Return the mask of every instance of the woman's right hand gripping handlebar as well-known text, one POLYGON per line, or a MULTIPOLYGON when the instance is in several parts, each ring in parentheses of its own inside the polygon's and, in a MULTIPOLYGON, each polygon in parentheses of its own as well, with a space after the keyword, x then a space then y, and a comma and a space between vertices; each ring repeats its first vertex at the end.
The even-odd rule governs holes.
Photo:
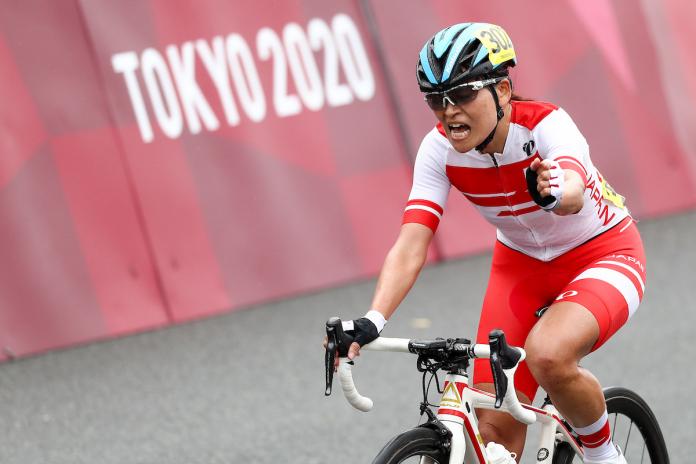
MULTIPOLYGON (((387 321, 379 311, 371 310, 363 317, 358 319, 347 321, 341 321, 342 330, 346 337, 339 341, 339 346, 335 347, 338 355, 334 361, 334 370, 337 369, 339 362, 339 356, 346 355, 351 360, 360 355, 360 347, 373 341, 378 338, 387 321), (350 344, 347 348, 347 353, 342 353, 346 348, 341 346, 341 343, 345 343, 350 340, 350 344)), ((328 337, 324 337, 323 348, 327 350, 328 342, 328 337)))

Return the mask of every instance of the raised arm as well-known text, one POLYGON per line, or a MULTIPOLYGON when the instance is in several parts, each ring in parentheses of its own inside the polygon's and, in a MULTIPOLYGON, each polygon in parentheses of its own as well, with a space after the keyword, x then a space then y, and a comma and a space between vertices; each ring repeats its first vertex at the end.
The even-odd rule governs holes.
POLYGON ((587 170, 591 163, 589 156, 589 145, 569 115, 560 108, 556 108, 534 127, 532 133, 537 143, 538 152, 541 158, 533 159, 529 170, 537 172, 537 190, 542 199, 551 195, 560 201, 548 205, 540 204, 545 209, 549 209, 557 215, 563 216, 578 213, 584 206, 587 170))

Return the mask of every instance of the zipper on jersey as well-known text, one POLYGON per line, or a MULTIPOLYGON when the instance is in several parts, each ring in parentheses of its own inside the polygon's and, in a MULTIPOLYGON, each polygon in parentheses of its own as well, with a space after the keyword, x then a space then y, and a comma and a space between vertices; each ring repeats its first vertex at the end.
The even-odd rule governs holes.
POLYGON ((496 168, 499 168, 498 162, 497 161, 494 155, 495 154, 489 153, 489 155, 493 162, 496 168))

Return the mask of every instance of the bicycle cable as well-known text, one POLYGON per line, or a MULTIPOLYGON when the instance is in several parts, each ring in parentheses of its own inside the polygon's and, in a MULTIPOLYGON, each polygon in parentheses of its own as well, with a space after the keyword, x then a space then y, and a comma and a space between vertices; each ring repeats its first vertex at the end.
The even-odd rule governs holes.
POLYGON ((422 417, 424 413, 429 412, 428 417, 432 420, 432 412, 427 408, 432 407, 439 407, 439 404, 434 404, 429 402, 428 395, 433 379, 435 379, 437 391, 441 394, 445 391, 440 386, 438 371, 447 363, 441 362, 436 363, 425 356, 419 356, 417 364, 417 367, 419 371, 423 372, 422 381, 422 386, 423 400, 420 405, 420 417, 422 417), (430 374, 430 377, 426 383, 427 374, 430 374))

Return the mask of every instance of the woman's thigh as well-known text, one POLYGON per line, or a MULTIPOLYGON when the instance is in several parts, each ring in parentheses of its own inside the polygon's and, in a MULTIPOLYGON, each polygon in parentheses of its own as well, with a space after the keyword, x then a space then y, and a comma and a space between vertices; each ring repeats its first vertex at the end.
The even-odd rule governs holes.
MULTIPOLYGON (((565 303, 574 303, 588 310, 596 321, 600 331, 590 350, 594 351, 607 341, 611 336, 619 330, 636 311, 644 294, 646 277, 645 270, 645 256, 641 240, 635 225, 631 224, 624 232, 617 232, 607 240, 605 251, 592 259, 588 264, 584 265, 564 287, 554 301, 554 305, 565 303), (621 247, 612 246, 620 238, 621 247)), ((572 320, 567 323, 572 326, 572 320)))
MULTIPOLYGON (((531 329, 537 321, 536 310, 551 303, 559 290, 569 280, 570 276, 563 277, 557 274, 549 278, 547 270, 548 264, 537 260, 510 249, 498 242, 495 249, 490 277, 482 308, 476 339, 477 343, 488 343, 488 334, 495 329, 504 330, 508 344, 523 347, 531 329)), ((534 398, 538 386, 526 364, 522 363, 518 368, 515 379, 516 386, 530 399, 534 398)), ((494 382, 488 359, 477 359, 474 363, 474 384, 485 384, 494 382)))

